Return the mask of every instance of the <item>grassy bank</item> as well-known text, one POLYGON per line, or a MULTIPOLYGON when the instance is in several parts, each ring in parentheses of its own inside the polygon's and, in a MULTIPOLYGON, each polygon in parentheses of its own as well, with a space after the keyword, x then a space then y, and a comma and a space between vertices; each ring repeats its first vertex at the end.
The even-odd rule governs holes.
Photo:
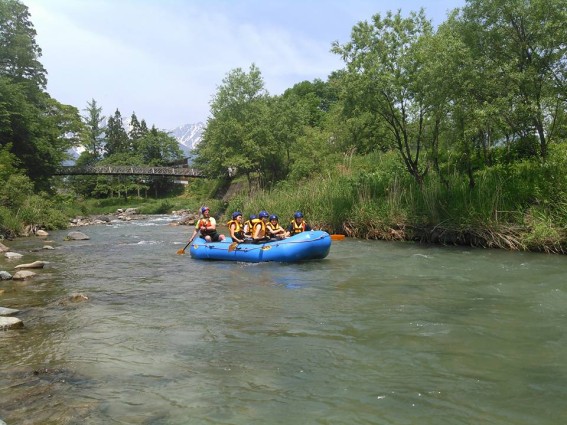
POLYGON ((315 179, 294 184, 286 182, 269 191, 258 191, 249 198, 245 193, 231 199, 227 211, 240 210, 247 214, 264 209, 280 215, 280 220, 289 220, 295 210, 301 210, 312 225, 336 233, 342 233, 355 237, 373 239, 417 241, 421 242, 561 253, 567 253, 567 179, 563 171, 567 165, 564 160, 555 160, 542 164, 538 162, 522 162, 509 167, 500 166, 476 172, 474 188, 462 174, 447 172, 441 178, 431 172, 420 187, 400 166, 396 157, 391 154, 378 154, 360 158, 350 158, 315 179))

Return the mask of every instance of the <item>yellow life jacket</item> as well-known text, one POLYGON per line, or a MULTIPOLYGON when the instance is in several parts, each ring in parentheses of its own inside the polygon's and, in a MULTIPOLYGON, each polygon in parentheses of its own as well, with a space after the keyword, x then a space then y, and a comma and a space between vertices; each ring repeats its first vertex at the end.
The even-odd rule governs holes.
POLYGON ((291 221, 291 230, 290 234, 294 235, 302 232, 305 231, 305 227, 306 225, 305 221, 303 221, 299 224, 298 225, 295 219, 291 221))
POLYGON ((232 225, 233 223, 235 226, 234 233, 237 238, 242 239, 243 239, 243 228, 241 224, 238 220, 232 219, 234 220, 230 220, 227 224, 228 229, 229 227, 229 232, 232 225))
POLYGON ((258 235, 257 239, 262 239, 266 237, 266 224, 262 219, 258 218, 253 220, 252 221, 252 236, 254 235, 255 229, 258 224, 261 224, 261 229, 258 235))
POLYGON ((279 223, 276 223, 275 225, 270 222, 269 222, 267 223, 266 224, 267 228, 273 231, 276 231, 282 229, 282 228, 279 223))
POLYGON ((243 228, 243 232, 244 236, 249 237, 251 237, 253 233, 253 227, 252 220, 247 220, 244 224, 243 228))

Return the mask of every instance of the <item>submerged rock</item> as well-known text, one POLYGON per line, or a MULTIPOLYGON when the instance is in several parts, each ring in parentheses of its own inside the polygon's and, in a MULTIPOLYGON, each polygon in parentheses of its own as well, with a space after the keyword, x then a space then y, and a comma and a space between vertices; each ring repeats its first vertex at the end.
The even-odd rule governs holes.
POLYGON ((26 270, 19 270, 21 271, 17 271, 13 276, 13 280, 25 280, 30 279, 36 275, 34 272, 26 270))
POLYGON ((72 303, 78 303, 86 301, 90 298, 87 296, 81 293, 72 293, 67 297, 61 300, 60 300, 58 304, 62 305, 66 305, 72 303))
POLYGON ((5 252, 4 256, 9 259, 18 259, 23 257, 23 255, 15 252, 5 252))
POLYGON ((65 239, 68 240, 88 240, 91 238, 90 237, 83 233, 78 231, 72 231, 71 233, 70 231, 65 239))

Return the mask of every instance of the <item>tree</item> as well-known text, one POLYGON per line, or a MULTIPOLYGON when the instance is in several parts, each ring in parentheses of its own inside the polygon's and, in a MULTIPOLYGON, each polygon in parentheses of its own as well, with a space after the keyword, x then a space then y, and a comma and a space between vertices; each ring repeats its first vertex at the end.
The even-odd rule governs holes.
POLYGON ((262 116, 266 109, 267 94, 260 71, 253 63, 247 73, 240 68, 230 71, 219 88, 211 103, 211 110, 212 116, 208 121, 201 142, 196 150, 197 155, 196 164, 212 176, 227 175, 229 168, 247 176, 250 182, 251 173, 261 171, 261 164, 265 139, 265 129, 262 125, 262 116))
POLYGON ((104 136, 106 128, 104 124, 105 117, 102 114, 102 108, 98 106, 96 100, 94 99, 87 103, 87 108, 84 110, 87 114, 82 118, 86 128, 86 133, 84 137, 83 145, 90 154, 91 160, 97 160, 101 158, 104 150, 105 139, 104 136))
POLYGON ((534 131, 539 140, 539 154, 544 160, 547 156, 549 141, 555 137, 556 122, 559 112, 565 109, 567 100, 565 96, 567 85, 567 26, 567 3, 562 0, 469 0, 462 10, 459 20, 464 30, 463 34, 465 43, 477 54, 485 58, 485 63, 490 66, 491 74, 484 72, 485 78, 492 79, 496 76, 506 91, 502 98, 502 106, 508 105, 508 109, 499 111, 507 119, 509 131, 514 139, 520 139, 523 135, 534 131))
POLYGON ((115 154, 131 152, 132 151, 130 141, 124 127, 122 117, 118 108, 113 116, 109 117, 107 125, 106 134, 105 157, 107 157, 115 154))
POLYGON ((76 108, 62 104, 51 98, 44 90, 46 84, 45 71, 39 60, 42 51, 35 42, 35 31, 30 21, 27 7, 15 0, 0 0, 0 146, 11 145, 11 153, 18 158, 20 167, 34 182, 36 189, 50 189, 49 178, 60 164, 67 156, 67 150, 78 143, 78 135, 82 130, 79 114, 76 108))
POLYGON ((157 165, 155 166, 165 165, 179 160, 183 158, 183 153, 176 139, 165 132, 159 130, 158 131, 154 125, 149 131, 138 140, 136 153, 141 159, 143 164, 148 165, 157 165))
POLYGON ((130 123, 130 129, 128 135, 134 146, 138 140, 146 134, 148 133, 147 125, 143 119, 141 123, 138 119, 134 111, 131 116, 130 123))
POLYGON ((412 12, 408 18, 403 18, 399 11, 394 15, 389 11, 383 19, 379 14, 373 15, 371 23, 365 22, 358 23, 352 30, 352 40, 341 46, 335 41, 332 51, 340 55, 347 65, 347 71, 344 77, 344 97, 353 99, 361 108, 374 114, 377 120, 383 120, 389 130, 390 136, 408 172, 421 184, 428 169, 420 161, 427 134, 424 124, 428 111, 419 94, 421 89, 418 85, 418 75, 421 65, 416 59, 415 51, 418 40, 423 36, 431 33, 432 29, 430 22, 426 20, 423 10, 418 13, 412 12))
POLYGON ((45 88, 47 82, 45 69, 39 61, 41 50, 35 41, 36 32, 30 20, 30 15, 27 7, 18 0, 0 0, 0 76, 8 76, 13 82, 32 81, 38 88, 45 88))

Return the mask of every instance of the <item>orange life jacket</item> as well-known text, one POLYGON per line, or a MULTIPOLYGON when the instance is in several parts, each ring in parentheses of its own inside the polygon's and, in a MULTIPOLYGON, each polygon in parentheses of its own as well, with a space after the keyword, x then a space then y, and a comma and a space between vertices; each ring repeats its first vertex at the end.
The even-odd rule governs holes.
POLYGON ((198 221, 196 226, 200 231, 203 236, 214 234, 216 230, 210 220, 211 219, 203 218, 198 221), (205 230, 201 229, 201 226, 205 226, 205 230))

